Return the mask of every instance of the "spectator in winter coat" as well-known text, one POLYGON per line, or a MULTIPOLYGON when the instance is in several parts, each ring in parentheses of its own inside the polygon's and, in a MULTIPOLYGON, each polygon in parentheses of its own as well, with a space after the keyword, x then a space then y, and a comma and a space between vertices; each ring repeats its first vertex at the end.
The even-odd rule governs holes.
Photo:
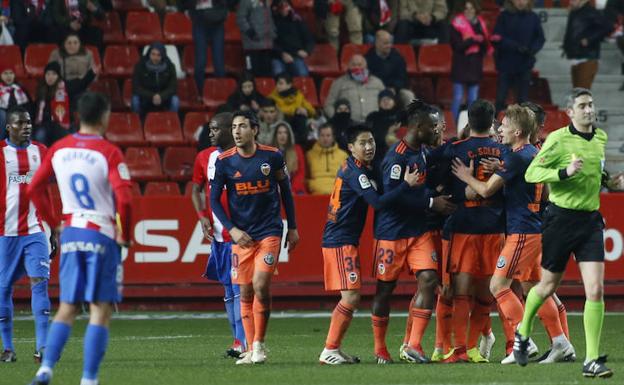
POLYGON ((298 195, 307 194, 305 183, 305 173, 306 169, 304 153, 300 145, 295 144, 294 135, 291 127, 286 121, 280 121, 275 124, 275 131, 272 145, 280 150, 283 156, 289 175, 293 193, 298 195))
POLYGON ((337 172, 342 163, 347 159, 348 155, 346 152, 339 148, 334 138, 333 129, 330 124, 326 124, 319 127, 318 140, 306 154, 307 163, 309 170, 308 189, 311 194, 331 194, 337 172))
POLYGON ((45 68, 44 73, 44 78, 39 81, 36 94, 34 128, 33 138, 38 141, 48 146, 64 136, 69 132, 70 122, 71 118, 70 113, 69 97, 61 73, 60 65, 56 62, 49 62, 45 68))
POLYGON ((156 42, 151 44, 147 52, 140 61, 136 64, 133 75, 133 87, 132 110, 142 116, 149 112, 155 111, 166 110, 177 112, 179 108, 179 99, 176 94, 177 90, 177 80, 175 67, 169 58, 167 57, 165 47, 161 42, 156 42))
POLYGON ((375 36, 375 45, 366 53, 365 57, 371 74, 379 78, 383 83, 386 88, 391 88, 399 98, 402 106, 405 106, 415 98, 414 94, 409 88, 406 62, 399 52, 393 46, 393 38, 391 34, 384 30, 378 30, 375 36))
POLYGON ((492 54, 493 50, 489 40, 489 35, 485 21, 479 14, 480 10, 480 4, 474 1, 462 1, 457 14, 451 21, 450 40, 453 51, 451 78, 453 85, 453 96, 451 110, 456 123, 458 118, 461 104, 464 98, 465 91, 467 91, 466 105, 467 107, 479 97, 479 86, 483 73, 483 62, 485 55, 492 54))
POLYGON ((496 106, 497 112, 505 109, 505 101, 510 88, 515 88, 518 104, 528 100, 528 91, 531 77, 531 73, 536 61, 535 56, 542 48, 545 42, 544 34, 539 16, 531 10, 530 0, 511 0, 505 3, 505 8, 498 17, 491 40, 496 48, 495 53, 496 68, 498 72, 497 85, 496 106))
POLYGON ((250 72, 245 72, 238 81, 238 85, 236 91, 228 97, 226 104, 228 111, 245 110, 253 110, 256 114, 259 110, 261 104, 266 98, 256 90, 255 77, 250 72))
POLYGON ((266 77, 271 76, 272 72, 271 67, 273 55, 274 39, 277 37, 270 7, 271 0, 241 0, 237 12, 237 23, 241 31, 246 70, 251 72, 256 76, 266 77))
POLYGON ((570 3, 571 8, 567 22, 563 45, 563 49, 567 58, 571 60, 573 64, 571 68, 572 86, 590 89, 598 69, 600 54, 600 46, 605 37, 609 35, 613 28, 600 11, 596 10, 594 6, 587 0, 571 0, 570 3))
POLYGON ((260 109, 258 114, 259 122, 259 131, 257 137, 258 144, 259 143, 267 145, 272 145, 274 136, 275 126, 278 121, 284 121, 284 114, 278 109, 274 100, 266 98, 260 103, 260 109))
POLYGON ((373 165, 378 169, 388 149, 388 146, 385 139, 389 131, 396 131, 400 126, 401 114, 396 102, 396 96, 392 89, 385 89, 379 93, 378 99, 379 101, 379 110, 371 113, 367 116, 366 123, 372 128, 376 146, 375 156, 373 160, 373 165))
POLYGON ((92 25, 93 18, 100 20, 104 18, 104 10, 97 0, 51 0, 47 6, 51 8, 52 16, 55 27, 63 34, 72 33, 77 33, 84 44, 96 45, 101 53, 104 47, 103 42, 103 32, 99 28, 92 25))
POLYGON ((385 88, 381 80, 375 76, 369 74, 366 60, 362 55, 356 54, 349 61, 347 72, 346 74, 336 79, 332 84, 324 106, 324 112, 330 119, 334 114, 334 103, 339 99, 345 99, 349 102, 351 111, 351 118, 356 122, 361 123, 365 121, 367 115, 378 109, 377 99, 379 92, 385 88))
MULTIPOLYGON (((618 21, 624 19, 624 0, 607 0, 607 2, 604 10, 604 14, 607 19, 609 24, 615 27, 619 24, 618 21)), ((624 57, 624 35, 620 35, 615 38, 617 47, 618 47, 623 57, 624 57)), ((622 62, 622 67, 621 72, 624 76, 624 62, 622 62)), ((624 91, 624 82, 620 87, 619 91, 624 91)))
POLYGON ((446 19, 448 11, 446 0, 399 0, 398 15, 398 20, 395 31, 396 42, 400 44, 411 44, 420 45, 422 40, 426 40, 441 43, 446 41, 447 32, 446 19))
POLYGON ((333 136, 339 147, 347 152, 348 150, 348 144, 347 133, 349 128, 357 124, 357 122, 353 121, 351 117, 351 106, 349 100, 342 98, 344 99, 338 99, 334 104, 334 108, 335 112, 331 119, 327 122, 333 127, 333 136))
POLYGON ((288 72, 293 76, 299 76, 304 77, 310 75, 304 60, 311 54, 314 47, 314 38, 307 26, 302 19, 294 10, 288 0, 276 0, 273 4, 273 18, 276 28, 277 37, 274 42, 274 48, 275 56, 272 61, 272 65, 273 75, 276 76, 284 72, 288 72))
POLYGON ((9 110, 17 106, 22 106, 29 109, 30 105, 30 100, 26 92, 20 85, 15 82, 15 73, 11 67, 5 65, 0 67, 0 140, 5 138, 6 130, 6 117, 9 110))
POLYGON ((285 72, 275 77, 276 84, 276 88, 267 96, 276 102, 277 107, 291 124, 295 134, 294 139, 297 144, 304 144, 307 138, 307 120, 314 117, 316 113, 314 108, 301 91, 294 87, 291 75, 285 72))

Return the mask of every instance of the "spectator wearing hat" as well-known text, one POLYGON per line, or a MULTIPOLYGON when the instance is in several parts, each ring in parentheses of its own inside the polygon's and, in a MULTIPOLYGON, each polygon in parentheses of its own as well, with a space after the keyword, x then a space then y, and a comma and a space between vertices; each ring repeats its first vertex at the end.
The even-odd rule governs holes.
POLYGON ((166 54, 165 46, 160 42, 156 42, 151 44, 147 52, 139 62, 135 66, 132 83, 133 85, 132 110, 142 116, 149 112, 154 111, 168 110, 173 112, 177 112, 179 108, 179 99, 176 94, 177 90, 177 80, 175 67, 166 54))
POLYGON ((307 138, 307 119, 315 116, 316 112, 314 108, 301 91, 294 87, 292 77, 287 71, 275 76, 276 88, 267 96, 276 102, 277 107, 284 115, 291 125, 295 135, 295 140, 297 144, 303 144, 307 138))
POLYGON ((375 157, 372 165, 379 166, 388 149, 388 146, 385 139, 389 131, 396 131, 400 126, 400 122, 401 118, 399 109, 396 102, 396 95, 392 89, 385 89, 379 93, 378 100, 379 110, 371 113, 367 117, 366 122, 373 130, 373 134, 376 145, 376 150, 375 157))
POLYGON ((67 134, 70 127, 70 110, 69 97, 61 73, 59 62, 49 62, 45 68, 44 73, 44 78, 40 80, 37 89, 35 106, 36 110, 34 122, 34 131, 33 135, 34 139, 49 146, 53 143, 67 134))
POLYGON ((9 110, 17 106, 30 107, 30 100, 26 92, 19 84, 15 82, 15 74, 13 68, 5 65, 0 66, 0 139, 4 138, 6 134, 6 117, 9 110))
POLYGON ((343 98, 336 100, 333 107, 335 112, 328 122, 333 127, 333 136, 339 147, 345 151, 348 151, 348 145, 347 132, 350 127, 357 123, 352 119, 351 104, 348 99, 343 98))

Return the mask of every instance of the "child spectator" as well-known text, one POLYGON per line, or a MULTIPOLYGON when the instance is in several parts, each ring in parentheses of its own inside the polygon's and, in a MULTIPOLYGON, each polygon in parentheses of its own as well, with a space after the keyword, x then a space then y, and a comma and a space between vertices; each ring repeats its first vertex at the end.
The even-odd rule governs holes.
POLYGON ((229 111, 242 110, 251 110, 257 113, 265 97, 257 91, 253 74, 245 72, 238 81, 238 86, 235 92, 228 97, 226 104, 229 111))

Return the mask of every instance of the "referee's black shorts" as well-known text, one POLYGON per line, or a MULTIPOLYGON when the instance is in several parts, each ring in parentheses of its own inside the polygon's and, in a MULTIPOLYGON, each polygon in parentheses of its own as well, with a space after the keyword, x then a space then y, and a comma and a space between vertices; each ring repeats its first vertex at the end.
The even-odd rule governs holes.
POLYGON ((542 232, 542 259, 541 266, 548 271, 555 273, 560 273, 565 271, 569 256, 573 253, 577 262, 604 262, 604 240, 603 235, 604 227, 604 221, 599 211, 587 212, 562 208, 550 203, 543 213, 542 232))

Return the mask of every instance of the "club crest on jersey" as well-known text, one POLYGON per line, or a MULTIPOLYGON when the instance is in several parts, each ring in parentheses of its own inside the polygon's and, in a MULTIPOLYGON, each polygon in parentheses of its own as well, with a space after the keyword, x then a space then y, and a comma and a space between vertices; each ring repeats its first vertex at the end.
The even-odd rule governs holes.
POLYGON ((350 272, 348 278, 349 276, 349 281, 353 284, 357 282, 358 278, 358 277, 357 273, 353 272, 350 272))
POLYGON ((270 174, 271 170, 271 168, 269 164, 267 163, 263 163, 260 167, 260 169, 263 175, 267 176, 270 174))
POLYGON ((378 272, 380 275, 384 275, 385 271, 385 265, 382 263, 381 262, 378 266, 378 272))
POLYGON ((264 261, 268 266, 272 266, 275 262, 275 258, 272 253, 269 253, 264 256, 264 261))
POLYGON ((501 255, 498 260, 496 266, 499 270, 500 269, 504 268, 506 264, 506 260, 504 256, 501 255))
POLYGON ((232 279, 236 279, 238 276, 237 268, 233 267, 232 266, 230 274, 232 279))
POLYGON ((401 173, 402 169, 400 165, 398 164, 394 164, 391 168, 390 175, 390 179, 399 180, 400 178, 401 173))
POLYGON ((366 189, 371 187, 371 184, 367 176, 363 174, 361 174, 358 178, 359 183, 362 189, 366 189))
POLYGON ((437 253, 436 251, 432 251, 431 256, 432 261, 434 262, 438 262, 438 258, 437 253))

